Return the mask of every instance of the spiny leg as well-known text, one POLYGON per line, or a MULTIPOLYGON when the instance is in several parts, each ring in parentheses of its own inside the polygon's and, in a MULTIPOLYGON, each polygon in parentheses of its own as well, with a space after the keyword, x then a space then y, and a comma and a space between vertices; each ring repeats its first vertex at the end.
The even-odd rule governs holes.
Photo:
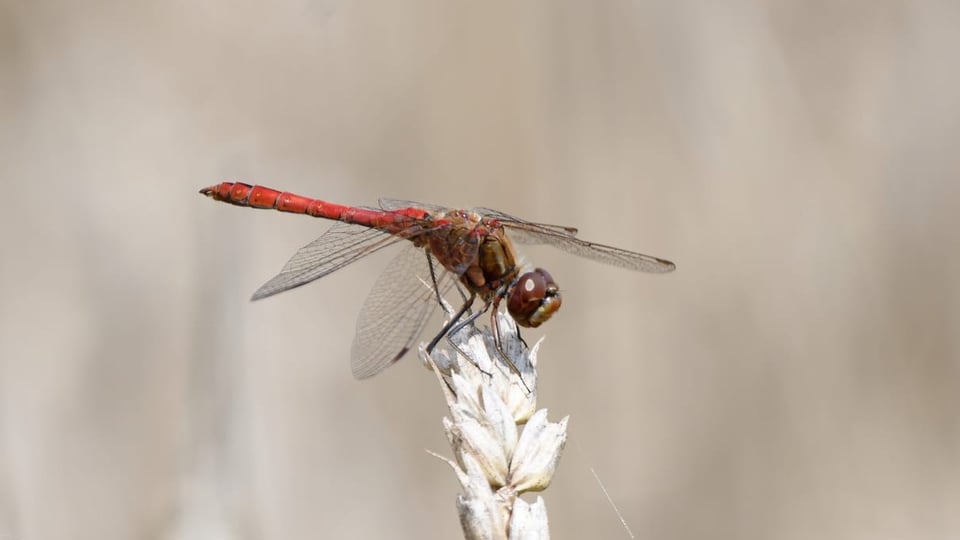
POLYGON ((447 306, 444 302, 440 294, 434 263, 434 259, 429 250, 425 250, 431 282, 438 303, 445 312, 447 310, 447 306))
MULTIPOLYGON (((445 303, 440 294, 436 272, 434 264, 435 259, 432 255, 429 250, 425 250, 432 286, 436 296, 437 302, 448 316, 453 313, 449 310, 449 304, 445 303)), ((464 292, 458 279, 454 284, 464 303, 468 303, 468 297, 464 292)), ((457 318, 464 313, 462 311, 457 318)))
POLYGON ((474 322, 478 317, 489 309, 490 309, 490 303, 485 301, 483 308, 476 313, 472 313, 465 319, 454 326, 448 331, 448 335, 452 336, 460 331, 467 326, 474 322))
POLYGON ((492 377, 492 373, 486 371, 465 351, 453 340, 449 338, 473 323, 482 314, 490 308, 490 302, 486 301, 482 309, 475 313, 471 313, 468 317, 449 329, 446 334, 449 342, 462 356, 470 360, 479 371, 488 377, 492 377))
POLYGON ((460 294, 462 301, 466 302, 467 298, 468 298, 460 281, 458 280, 456 282, 455 280, 455 285, 457 292, 460 294))
POLYGON ((519 326, 517 326, 516 331, 516 333, 517 337, 522 345, 522 349, 524 350, 528 350, 529 346, 523 337, 522 338, 521 332, 519 326))
MULTIPOLYGON (((518 377, 528 394, 532 392, 523 377, 522 373, 519 369, 503 350, 499 325, 496 316, 499 310, 499 305, 502 295, 497 295, 493 301, 486 301, 482 309, 453 325, 445 325, 443 332, 434 339, 430 346, 434 346, 443 335, 452 336, 474 322, 481 314, 489 310, 491 315, 490 327, 494 337, 494 347, 501 358, 518 377)), ((465 313, 475 298, 475 293, 471 293, 468 303, 458 312, 456 318, 450 321, 453 322, 465 313)), ((461 349, 454 344, 455 348, 462 353, 461 349)), ((485 374, 491 377, 491 374, 481 370, 485 374)), ((431 347, 427 347, 430 353, 431 347)), ((465 353, 465 357, 470 358, 465 353)))
MULTIPOLYGON (((472 293, 463 305, 450 319, 443 327, 439 333, 431 340, 426 349, 427 353, 431 353, 441 339, 449 334, 452 328, 457 328, 458 330, 463 327, 458 324, 460 318, 469 310, 476 298, 476 293, 472 293)), ((474 320, 476 314, 472 314, 466 321, 474 320)))
POLYGON ((497 319, 497 314, 499 310, 499 302, 501 298, 499 295, 493 302, 493 308, 491 311, 491 322, 490 324, 494 339, 494 345, 497 352, 512 371, 516 374, 529 395, 531 392, 524 379, 522 373, 519 369, 503 350, 499 326, 497 319))
POLYGON ((489 303, 485 303, 484 309, 472 314, 462 321, 458 321, 469 309, 476 298, 476 294, 472 292, 463 305, 444 326, 428 345, 426 350, 429 355, 443 337, 447 337, 450 344, 458 351, 460 355, 469 360, 482 373, 488 376, 493 376, 478 365, 476 361, 452 340, 448 337, 458 332, 470 324, 489 307, 489 303))
MULTIPOLYGON (((476 313, 471 313, 465 321, 458 321, 466 313, 470 312, 470 308, 475 300, 476 293, 471 291, 469 298, 465 293, 459 281, 455 281, 455 286, 463 301, 462 307, 455 313, 451 313, 449 304, 444 301, 440 294, 436 272, 434 265, 434 259, 428 249, 425 252, 432 285, 439 305, 450 318, 438 334, 431 341, 425 350, 429 355, 443 337, 455 334, 474 321, 484 311, 489 308, 489 302, 485 304, 484 309, 476 313)), ((451 340, 449 341, 465 359, 471 357, 451 340)), ((480 371, 486 375, 492 375, 477 366, 480 371)))

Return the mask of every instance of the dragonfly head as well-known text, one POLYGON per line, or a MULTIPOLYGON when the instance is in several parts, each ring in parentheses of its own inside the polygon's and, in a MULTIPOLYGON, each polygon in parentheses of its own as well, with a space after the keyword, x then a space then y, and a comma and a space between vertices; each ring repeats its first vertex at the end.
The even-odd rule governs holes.
POLYGON ((520 326, 527 327, 537 327, 551 317, 560 307, 562 301, 559 289, 552 277, 546 270, 537 267, 535 270, 521 275, 509 292, 507 306, 509 313, 520 326))

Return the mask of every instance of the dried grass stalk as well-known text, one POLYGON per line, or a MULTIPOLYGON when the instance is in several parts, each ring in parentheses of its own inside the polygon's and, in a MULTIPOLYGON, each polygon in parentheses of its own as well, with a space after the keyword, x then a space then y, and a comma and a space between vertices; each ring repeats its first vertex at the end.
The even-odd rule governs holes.
POLYGON ((567 417, 556 423, 548 422, 546 409, 536 410, 536 358, 540 342, 527 349, 520 339, 514 321, 503 313, 497 313, 502 349, 518 369, 512 369, 497 351, 490 330, 481 331, 471 326, 451 337, 449 348, 435 350, 431 356, 421 347, 420 357, 436 374, 448 405, 450 416, 443 419, 443 426, 454 453, 454 459, 442 458, 454 469, 463 490, 456 504, 466 539, 549 539, 546 506, 539 495, 531 505, 519 497, 526 492, 542 491, 548 487, 555 471, 566 440, 567 417))

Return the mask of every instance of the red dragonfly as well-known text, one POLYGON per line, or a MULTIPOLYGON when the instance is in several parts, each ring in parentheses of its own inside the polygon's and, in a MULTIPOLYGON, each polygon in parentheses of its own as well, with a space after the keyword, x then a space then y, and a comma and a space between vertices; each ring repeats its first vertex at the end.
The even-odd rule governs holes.
POLYGON ((338 221, 324 235, 297 251, 277 275, 258 289, 251 299, 257 300, 312 282, 383 248, 405 240, 410 242, 376 281, 360 313, 351 354, 352 373, 359 379, 372 377, 401 358, 413 346, 444 293, 456 284, 465 288, 464 303, 427 347, 429 353, 443 337, 458 331, 492 308, 491 327, 497 337, 494 316, 502 299, 506 299, 507 310, 519 326, 536 327, 550 318, 561 306, 560 290, 549 273, 540 268, 521 274, 512 240, 524 244, 548 244, 572 254, 632 270, 657 273, 671 272, 676 267, 672 262, 651 256, 581 240, 575 228, 529 222, 495 210, 480 207, 469 211, 411 202, 381 199, 379 208, 346 206, 244 183, 224 182, 199 191, 212 199, 240 206, 302 214, 338 221), (482 309, 464 318, 478 296, 483 303, 482 309))

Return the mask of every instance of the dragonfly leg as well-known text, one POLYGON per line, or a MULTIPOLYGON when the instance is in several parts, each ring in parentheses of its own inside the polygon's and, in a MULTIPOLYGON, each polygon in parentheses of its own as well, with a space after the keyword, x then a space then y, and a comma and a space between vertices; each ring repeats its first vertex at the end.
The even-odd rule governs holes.
MULTIPOLYGON (((442 335, 451 335, 455 334, 476 320, 484 312, 489 311, 491 315, 490 327, 493 334, 494 342, 494 347, 502 360, 518 377, 529 395, 531 391, 523 377, 522 373, 519 369, 503 350, 499 326, 496 318, 499 308, 499 304, 501 297, 497 296, 492 302, 489 301, 485 302, 483 309, 473 313, 465 319, 452 326, 448 323, 449 328, 445 328, 441 335, 434 339, 437 342, 442 335)), ((468 306, 464 306, 457 315, 462 316, 468 306)), ((472 304, 475 294, 472 294, 469 300, 469 304, 472 304)), ((484 372, 489 377, 492 374, 484 372)))
MULTIPOLYGON (((471 292, 464 304, 444 326, 428 345, 426 349, 427 353, 431 352, 443 337, 454 335, 472 323, 484 312, 491 311, 491 329, 493 333, 495 348, 499 356, 518 377, 529 395, 531 391, 524 379, 522 373, 502 349, 502 342, 496 316, 498 309, 499 297, 493 302, 487 301, 479 311, 472 313, 461 321, 460 318, 469 311, 476 297, 476 293, 471 292)), ((485 375, 492 376, 492 374, 481 370, 485 375)), ((469 358, 461 349, 460 353, 469 358)))
MULTIPOLYGON (((486 302, 483 310, 470 314, 466 319, 460 320, 463 315, 469 311, 476 297, 476 293, 471 292, 470 296, 466 298, 464 304, 450 319, 436 336, 431 341, 426 348, 427 354, 431 353, 441 339, 457 333, 467 326, 472 323, 485 311, 489 309, 490 303, 486 302)), ((462 356, 469 359, 471 357, 452 341, 450 343, 455 347, 462 356)), ((477 365, 477 369, 489 377, 493 375, 485 371, 477 365)))
MULTIPOLYGON (((459 320, 470 308, 475 300, 476 294, 472 293, 463 305, 451 318, 443 327, 439 333, 431 340, 426 349, 427 353, 431 353, 441 339, 448 335, 454 327, 458 332, 463 326, 459 320)), ((475 319, 475 315, 471 315, 464 322, 468 323, 475 319)))
POLYGON ((529 349, 529 346, 523 337, 522 338, 521 332, 519 326, 518 326, 516 330, 517 336, 523 347, 523 349, 529 349))
POLYGON ((471 313, 467 318, 461 321, 447 331, 447 335, 453 335, 457 333, 467 326, 475 321, 479 316, 490 308, 490 304, 488 301, 481 310, 475 313, 471 313))
POLYGON ((529 395, 531 391, 524 380, 522 372, 519 369, 503 350, 499 326, 497 318, 500 296, 493 302, 493 308, 491 311, 491 321, 490 325, 494 339, 495 348, 500 357, 507 365, 518 377, 529 395))
POLYGON ((454 283, 457 290, 461 297, 462 301, 466 302, 468 297, 466 293, 465 294, 464 289, 459 281, 458 281, 454 283))
MULTIPOLYGON (((438 303, 447 315, 452 315, 452 312, 448 310, 448 305, 443 300, 440 294, 436 272, 434 264, 435 259, 430 252, 427 250, 425 251, 432 285, 438 303)), ((464 304, 467 304, 469 299, 458 281, 456 281, 455 286, 464 304)), ((458 319, 466 311, 461 311, 454 319, 458 319)))
POLYGON ((448 342, 463 356, 469 359, 480 372, 491 378, 493 374, 484 370, 479 364, 472 359, 468 353, 464 351, 461 347, 449 337, 459 332, 474 322, 479 316, 490 308, 490 303, 485 301, 483 309, 475 313, 471 313, 467 318, 459 322, 453 327, 446 331, 446 335, 448 338, 448 342))
MULTIPOLYGON (((440 294, 434 263, 434 259, 429 250, 425 250, 431 282, 432 287, 435 293, 438 304, 446 311, 447 306, 443 301, 440 294)), ((449 311, 447 314, 450 315, 449 311)))

